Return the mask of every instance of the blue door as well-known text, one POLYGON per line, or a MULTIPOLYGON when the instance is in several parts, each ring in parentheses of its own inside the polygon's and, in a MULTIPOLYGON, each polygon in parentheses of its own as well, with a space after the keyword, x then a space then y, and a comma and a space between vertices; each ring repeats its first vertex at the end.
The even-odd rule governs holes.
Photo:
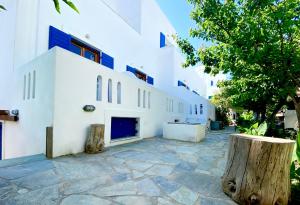
POLYGON ((136 136, 137 132, 136 127, 137 123, 137 119, 135 118, 128 118, 116 117, 112 117, 111 124, 111 138, 112 140, 117 139, 132 137, 136 136))
POLYGON ((0 122, 0 160, 2 160, 2 122, 0 122))

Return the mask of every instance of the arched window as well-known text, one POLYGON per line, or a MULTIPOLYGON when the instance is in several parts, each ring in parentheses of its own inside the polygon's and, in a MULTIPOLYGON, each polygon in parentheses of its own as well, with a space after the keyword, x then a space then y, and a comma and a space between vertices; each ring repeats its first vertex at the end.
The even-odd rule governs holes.
POLYGON ((143 108, 147 107, 146 106, 146 91, 144 89, 143 94, 143 108))
POLYGON ((199 110, 201 116, 203 113, 203 106, 204 105, 200 104, 200 112, 199 110))
POLYGON ((31 85, 31 73, 29 73, 28 76, 28 89, 27 93, 28 91, 27 95, 27 99, 30 99, 30 95, 31 85))
POLYGON ((36 72, 34 69, 33 74, 33 83, 32 94, 32 98, 35 99, 35 95, 36 85, 36 72))
POLYGON ((141 96, 140 89, 138 89, 138 107, 140 107, 141 100, 141 96))
POLYGON ((195 105, 195 115, 199 114, 198 113, 197 109, 197 105, 195 105))
POLYGON ((118 82, 117 87, 117 104, 121 104, 121 84, 122 83, 118 82))
POLYGON ((108 81, 108 102, 111 103, 112 103, 112 81, 110 78, 108 81))
POLYGON ((96 99, 97 101, 101 101, 102 99, 102 77, 99 75, 97 78, 96 93, 96 99))
POLYGON ((151 94, 152 93, 148 92, 148 109, 150 109, 150 108, 151 104, 150 106, 151 102, 151 94))
POLYGON ((167 97, 166 102, 166 111, 169 112, 169 99, 167 97))
POLYGON ((26 75, 24 75, 24 83, 23 87, 24 85, 23 90, 23 100, 27 99, 26 98, 26 75))

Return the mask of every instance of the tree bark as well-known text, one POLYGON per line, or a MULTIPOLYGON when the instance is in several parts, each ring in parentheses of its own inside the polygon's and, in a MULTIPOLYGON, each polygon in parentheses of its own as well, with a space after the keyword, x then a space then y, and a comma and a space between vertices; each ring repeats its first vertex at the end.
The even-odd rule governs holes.
POLYGON ((99 153, 100 152, 104 150, 104 132, 105 126, 100 124, 93 124, 90 126, 90 130, 86 143, 85 148, 85 152, 91 154, 99 153))
POLYGON ((290 195, 290 164, 295 141, 267 137, 253 136, 238 134, 232 134, 230 137, 230 142, 227 165, 222 180, 222 187, 224 192, 235 201, 240 204, 245 205, 287 205, 290 195))

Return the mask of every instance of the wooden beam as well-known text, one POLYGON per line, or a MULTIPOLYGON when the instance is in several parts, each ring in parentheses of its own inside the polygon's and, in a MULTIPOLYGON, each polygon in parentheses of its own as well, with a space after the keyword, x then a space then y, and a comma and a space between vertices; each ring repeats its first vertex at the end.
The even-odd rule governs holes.
POLYGON ((53 157, 53 127, 46 127, 46 157, 52 159, 53 157))
POLYGON ((19 120, 18 116, 4 115, 0 115, 0 120, 7 121, 18 121, 19 120))
POLYGON ((0 115, 9 115, 10 111, 9 113, 9 110, 0 110, 0 115))

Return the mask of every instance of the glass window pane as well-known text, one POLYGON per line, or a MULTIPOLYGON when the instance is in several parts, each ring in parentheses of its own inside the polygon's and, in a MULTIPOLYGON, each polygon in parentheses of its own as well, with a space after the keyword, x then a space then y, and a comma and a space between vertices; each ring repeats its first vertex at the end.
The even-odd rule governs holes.
POLYGON ((72 43, 71 42, 70 50, 74 53, 79 54, 77 55, 81 55, 81 49, 83 49, 79 46, 72 43))
POLYGON ((85 57, 93 61, 96 61, 96 54, 93 52, 89 50, 85 50, 84 57, 85 57))

